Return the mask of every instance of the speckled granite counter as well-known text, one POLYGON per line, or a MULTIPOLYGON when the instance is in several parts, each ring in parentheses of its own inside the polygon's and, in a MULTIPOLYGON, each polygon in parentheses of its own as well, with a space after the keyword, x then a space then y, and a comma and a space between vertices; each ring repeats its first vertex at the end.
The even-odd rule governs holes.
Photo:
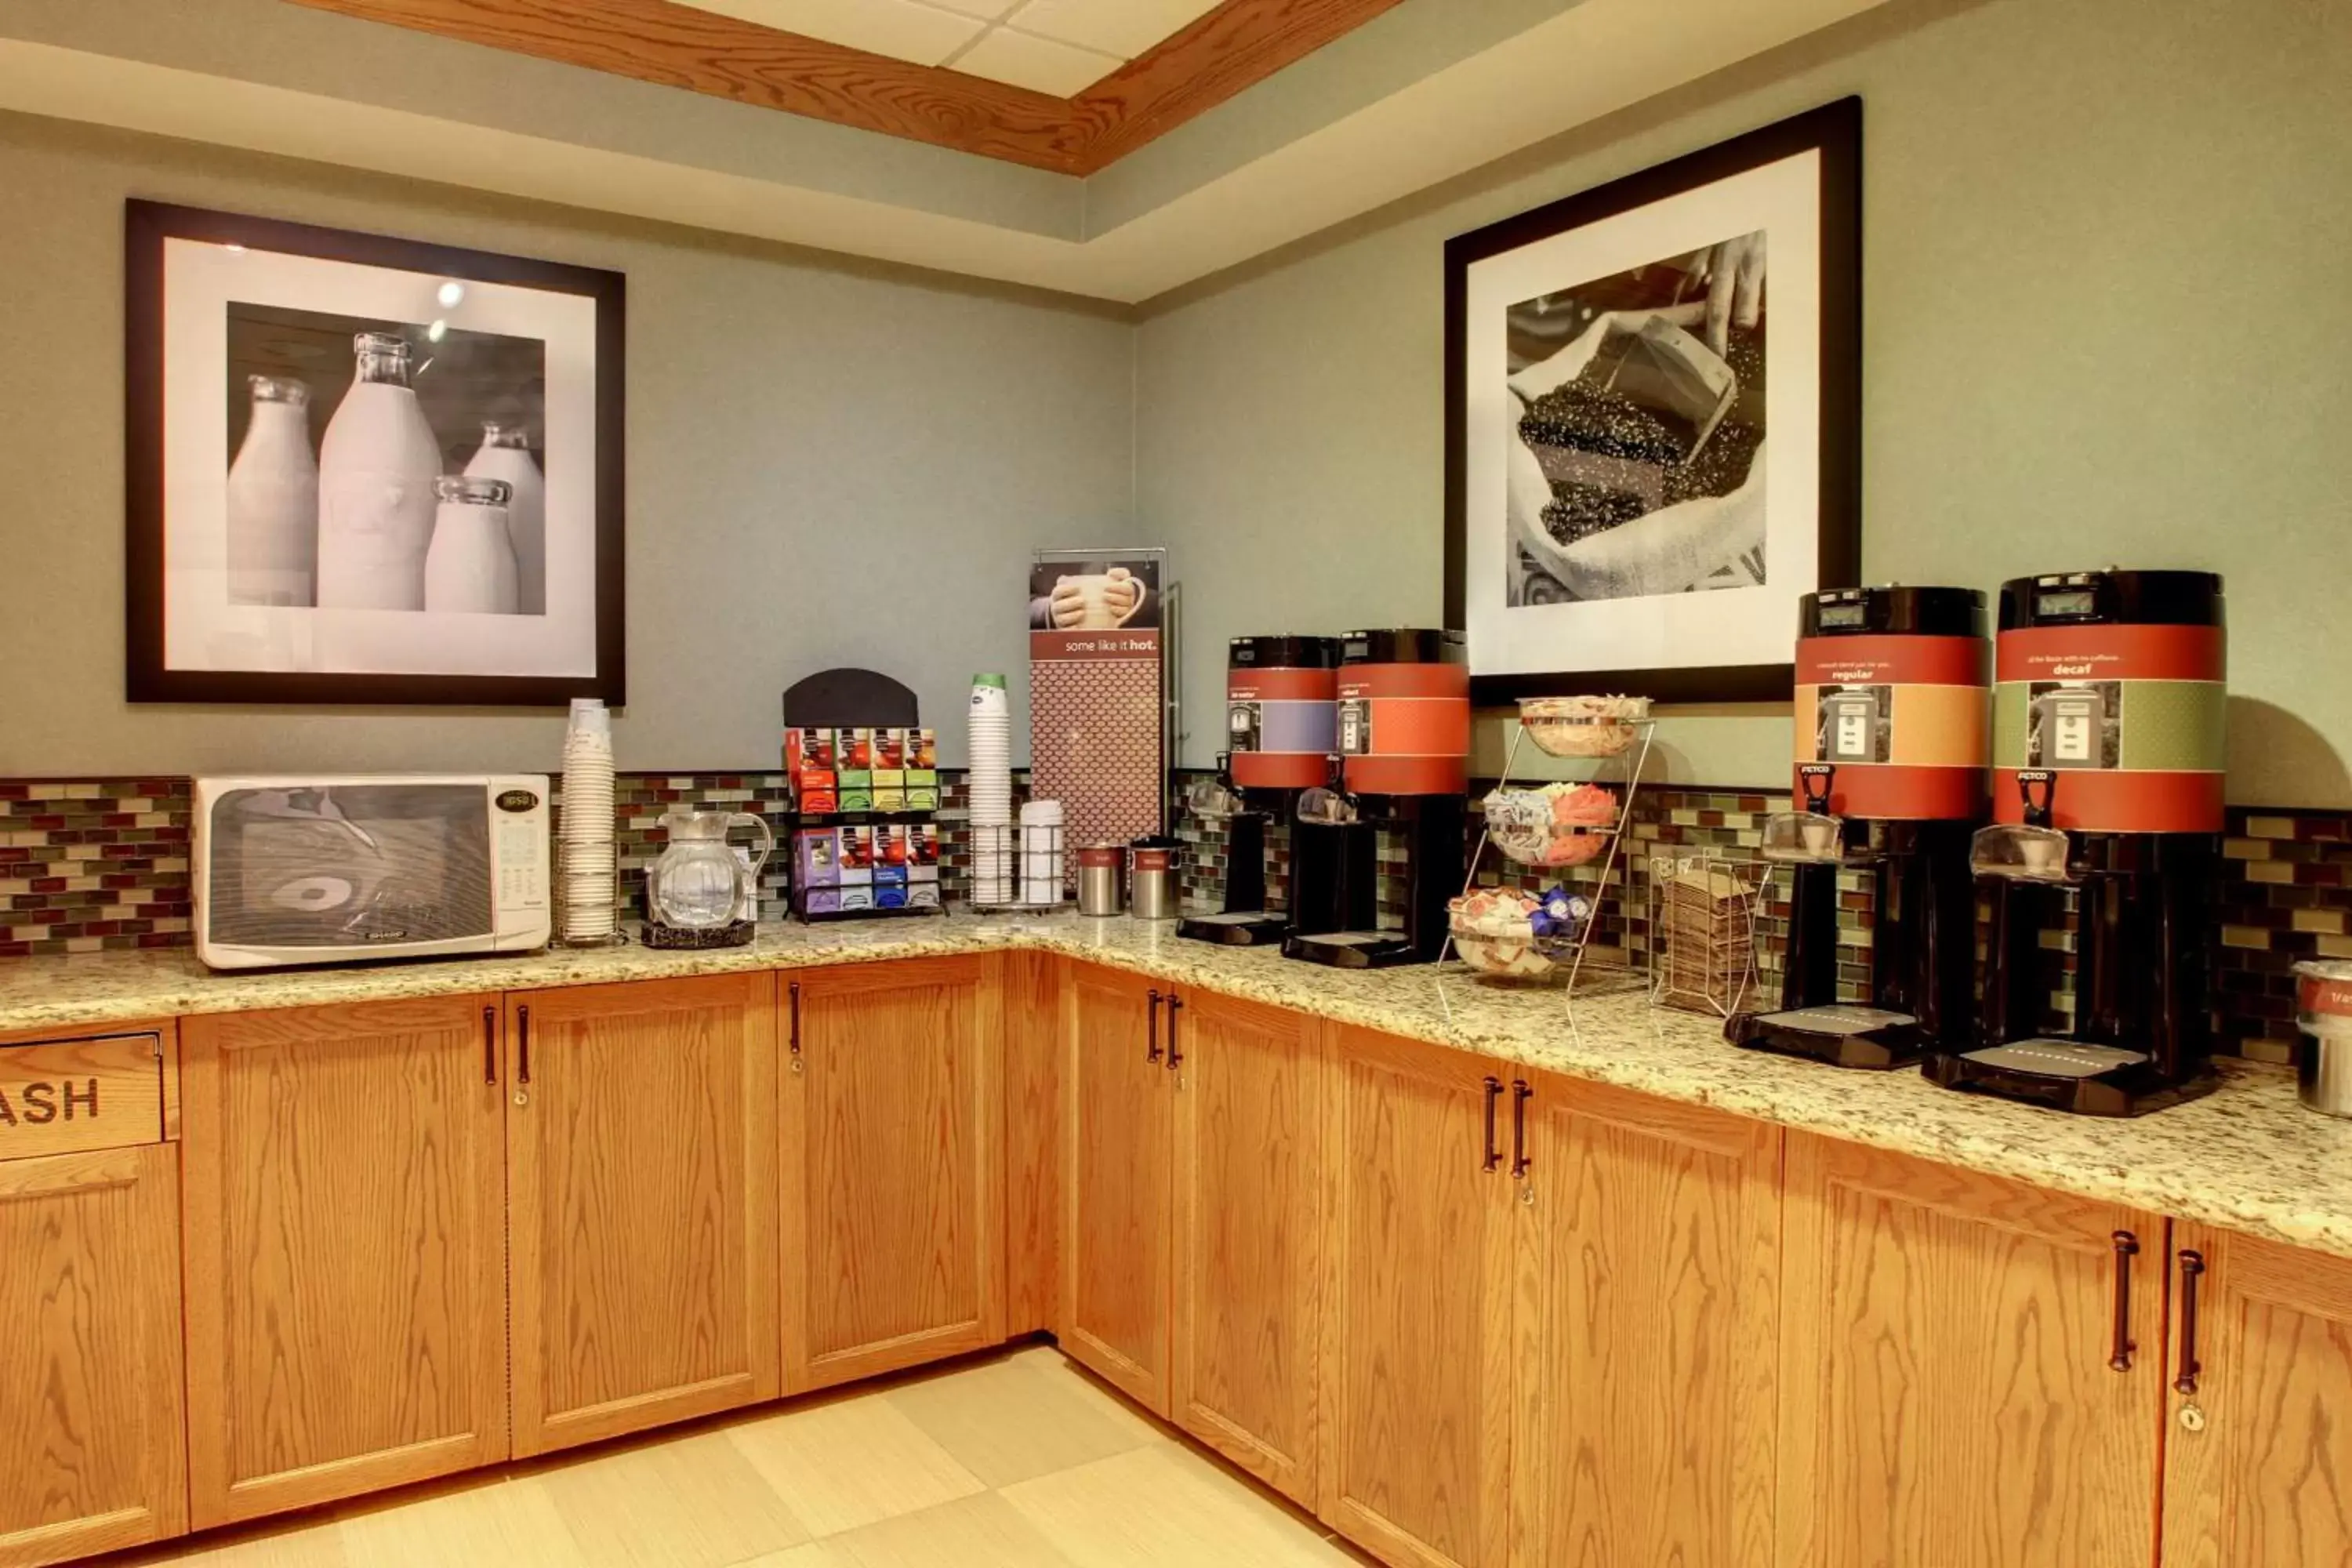
POLYGON ((709 953, 664 953, 638 948, 344 969, 213 974, 186 950, 0 962, 0 1031, 78 1028, 133 1019, 467 991, 510 990, 1034 946, 1184 984, 1313 1012, 1339 1020, 2107 1200, 2352 1257, 2352 1125, 2304 1111, 2284 1072, 2227 1063, 2223 1088, 2207 1099, 2126 1124, 2086 1120, 1938 1090, 1914 1073, 1853 1074, 1733 1049, 1706 1018, 1650 1009, 1638 996, 1580 1000, 1572 1024, 1559 993, 1492 987, 1454 969, 1347 973, 1285 961, 1270 951, 1220 948, 1180 940, 1171 927, 1134 921, 962 917, 761 930, 755 946, 709 953))

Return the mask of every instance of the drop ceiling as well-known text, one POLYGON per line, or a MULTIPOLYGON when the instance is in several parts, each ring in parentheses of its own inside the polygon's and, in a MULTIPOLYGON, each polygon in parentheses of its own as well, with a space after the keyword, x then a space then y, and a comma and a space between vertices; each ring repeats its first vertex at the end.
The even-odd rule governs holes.
POLYGON ((8 0, 0 5, 0 107, 1128 303, 1146 301, 1874 7, 1883 0, 1230 0, 1202 9, 1192 0, 8 0), (1072 96, 979 77, 971 68, 1020 38, 1129 59, 1072 96), (877 33, 853 46, 742 18, 750 11, 804 28, 865 26, 894 6, 939 14, 939 66, 882 52, 877 33))
POLYGON ((939 67, 1059 97, 1073 97, 1217 7, 1219 0, 680 0, 683 4, 752 24, 929 67, 939 67))

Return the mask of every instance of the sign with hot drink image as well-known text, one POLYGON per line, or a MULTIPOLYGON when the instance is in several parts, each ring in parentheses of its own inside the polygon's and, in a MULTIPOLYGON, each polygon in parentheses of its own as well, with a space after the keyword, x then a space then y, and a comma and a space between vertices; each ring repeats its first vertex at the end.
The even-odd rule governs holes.
POLYGON ((1165 559, 1160 551, 1100 553, 1070 550, 1042 554, 1033 562, 1027 588, 1032 664, 1032 796, 1062 803, 1066 840, 1073 846, 1126 842, 1163 830, 1166 787, 1163 643, 1165 559))
POLYGON ((586 694, 621 701, 620 279, 617 274, 135 202, 130 205, 130 690, 133 700, 558 702, 586 694))

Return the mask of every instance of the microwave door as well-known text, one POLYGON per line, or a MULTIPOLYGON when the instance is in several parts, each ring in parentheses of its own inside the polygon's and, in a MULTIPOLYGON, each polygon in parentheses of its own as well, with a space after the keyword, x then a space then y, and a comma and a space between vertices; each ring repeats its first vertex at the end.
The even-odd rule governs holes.
POLYGON ((488 820, 480 784, 387 782, 326 786, 233 790, 215 803, 211 819, 212 940, 226 946, 348 952, 486 938, 495 923, 488 820))

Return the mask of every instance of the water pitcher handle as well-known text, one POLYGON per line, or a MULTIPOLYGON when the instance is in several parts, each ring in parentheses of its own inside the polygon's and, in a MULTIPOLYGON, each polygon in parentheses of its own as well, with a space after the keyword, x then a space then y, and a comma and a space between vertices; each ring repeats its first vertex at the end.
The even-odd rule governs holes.
POLYGON ((763 818, 754 814, 738 812, 730 815, 729 826, 730 830, 737 826, 747 824, 757 830, 760 837, 760 847, 752 859, 751 873, 755 881, 761 870, 774 850, 773 833, 763 818))

